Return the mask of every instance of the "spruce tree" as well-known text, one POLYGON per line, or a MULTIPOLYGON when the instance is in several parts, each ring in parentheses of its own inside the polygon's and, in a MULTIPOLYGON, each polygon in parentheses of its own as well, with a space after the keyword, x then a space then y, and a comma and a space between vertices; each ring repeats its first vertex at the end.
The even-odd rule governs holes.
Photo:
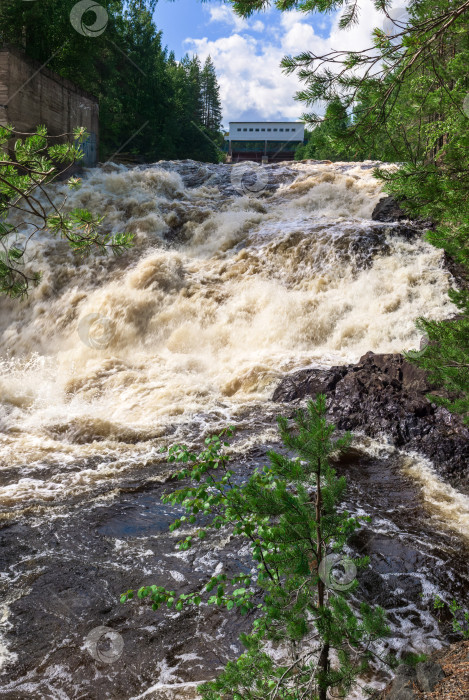
POLYGON ((311 132, 307 132, 307 136, 308 140, 305 146, 300 146, 297 155, 297 159, 325 159, 333 161, 343 160, 347 160, 351 150, 350 145, 346 139, 348 126, 350 121, 347 112, 340 99, 338 97, 328 105, 326 111, 324 121, 317 125, 311 132))
MULTIPOLYGON (((198 454, 179 444, 170 448, 168 461, 187 464, 177 477, 191 480, 190 485, 166 495, 163 502, 183 505, 188 515, 177 519, 170 528, 174 530, 204 515, 211 523, 198 530, 198 538, 204 539, 209 529, 229 529, 236 536, 250 544, 256 572, 229 577, 223 573, 212 575, 203 588, 194 592, 180 595, 160 585, 143 586, 138 592, 138 598, 150 599, 155 610, 163 604, 181 611, 186 605, 199 605, 206 594, 215 591, 206 602, 245 614, 252 609, 256 614, 252 633, 240 636, 246 650, 237 661, 229 662, 218 679, 198 687, 204 700, 261 700, 312 698, 326 699, 329 689, 348 691, 374 654, 373 643, 388 634, 384 610, 363 603, 352 606, 346 598, 357 588, 356 569, 368 565, 367 558, 351 559, 343 553, 348 539, 364 518, 352 517, 342 506, 346 485, 345 477, 338 477, 331 463, 331 457, 344 452, 350 444, 350 435, 334 438, 334 426, 327 423, 325 397, 321 394, 315 402, 309 401, 306 411, 299 411, 291 426, 286 418, 277 419, 284 448, 282 452, 269 451, 269 466, 256 469, 246 483, 239 485, 231 468, 226 439, 230 429, 205 440, 205 449, 198 454), (285 657, 282 661, 268 650, 272 644, 284 650, 285 657), (255 597, 261 591, 263 601, 257 604, 255 597)), ((178 543, 181 550, 189 549, 194 537, 189 535, 178 543)), ((130 589, 120 598, 123 603, 135 595, 130 589)))
POLYGON ((209 55, 204 64, 201 75, 201 83, 203 106, 203 115, 202 120, 205 127, 211 132, 215 133, 219 132, 222 118, 221 106, 218 83, 214 63, 209 55))

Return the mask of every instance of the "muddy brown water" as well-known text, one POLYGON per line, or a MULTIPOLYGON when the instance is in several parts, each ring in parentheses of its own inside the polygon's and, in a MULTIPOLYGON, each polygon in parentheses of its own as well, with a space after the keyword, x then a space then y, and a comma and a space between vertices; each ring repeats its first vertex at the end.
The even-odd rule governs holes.
MULTIPOLYGON (((89 172, 69 203, 102 212, 110 229, 136 232, 136 248, 120 261, 98 257, 77 263, 61 243, 38 239, 29 259, 44 272, 42 283, 23 304, 0 299, 0 698, 194 699, 196 682, 209 679, 240 652, 239 635, 253 620, 202 605, 197 611, 152 611, 147 605, 118 603, 121 592, 148 583, 166 584, 179 593, 206 581, 214 570, 228 573, 251 568, 250 551, 228 533, 215 533, 184 554, 174 548, 180 533, 169 534, 168 527, 177 512, 161 503, 162 492, 171 487, 169 467, 161 461, 160 446, 183 441, 195 445, 229 422, 238 427, 232 457, 240 481, 265 461, 265 451, 276 443, 275 415, 287 408, 269 402, 274 386, 285 373, 302 367, 352 363, 367 351, 396 352, 420 345, 414 321, 419 315, 445 319, 453 309, 445 294, 452 279, 442 264, 441 253, 422 241, 396 236, 393 226, 370 221, 371 211, 382 194, 372 175, 373 163, 269 165, 266 189, 254 197, 234 186, 231 166, 178 162, 130 169, 111 165, 89 172)), ((360 595, 386 608, 394 632, 383 651, 418 652, 436 648, 452 639, 432 614, 432 597, 468 599, 469 499, 440 481, 429 463, 417 456, 397 452, 385 443, 356 436, 354 450, 337 467, 350 483, 344 506, 374 519, 351 540, 351 553, 370 554, 371 567, 359 573, 360 595)), ((385 680, 379 669, 373 680, 385 680)))

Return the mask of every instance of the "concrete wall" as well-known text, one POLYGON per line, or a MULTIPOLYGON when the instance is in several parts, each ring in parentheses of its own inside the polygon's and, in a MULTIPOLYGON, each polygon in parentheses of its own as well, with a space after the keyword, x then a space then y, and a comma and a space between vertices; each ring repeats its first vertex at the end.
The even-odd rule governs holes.
POLYGON ((60 77, 37 62, 27 57, 15 48, 1 48, 0 53, 0 124, 12 124, 17 131, 26 132, 34 131, 37 125, 42 124, 46 126, 50 135, 70 134, 75 126, 84 126, 90 134, 90 139, 84 146, 85 159, 81 163, 89 167, 96 165, 98 158, 99 108, 97 99, 85 91, 81 90, 69 81, 60 77))

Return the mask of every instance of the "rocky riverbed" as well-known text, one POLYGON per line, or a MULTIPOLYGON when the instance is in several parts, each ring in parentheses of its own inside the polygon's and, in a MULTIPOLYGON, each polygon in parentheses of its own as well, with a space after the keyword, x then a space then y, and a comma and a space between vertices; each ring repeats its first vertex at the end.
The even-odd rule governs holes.
POLYGON ((384 692, 376 695, 373 700, 458 700, 469 697, 469 641, 461 641, 432 654, 428 660, 419 663, 414 667, 406 665, 400 666, 392 683, 386 688, 384 692))
MULTIPOLYGON (((195 612, 153 611, 145 604, 119 605, 120 592, 143 584, 160 583, 186 593, 216 571, 249 570, 249 554, 230 533, 212 535, 191 552, 178 552, 168 526, 177 513, 161 503, 161 494, 172 488, 171 465, 165 464, 159 448, 178 442, 196 445, 229 422, 238 428, 230 451, 239 480, 265 462, 267 449, 278 446, 275 417, 289 414, 319 390, 327 394, 329 414, 340 429, 356 433, 351 451, 336 467, 349 481, 345 505, 352 513, 372 515, 372 522, 352 538, 349 551, 370 555, 371 567, 359 575, 359 595, 386 608, 394 634, 382 651, 432 653, 456 639, 435 616, 432 601, 437 594, 446 600, 469 598, 469 521, 467 428, 425 397, 430 387, 421 372, 405 362, 400 353, 421 344, 414 322, 419 315, 443 320, 456 312, 445 294, 459 272, 421 238, 426 222, 409 223, 389 201, 384 202, 371 163, 304 163, 268 165, 264 188, 251 193, 255 169, 240 183, 229 166, 182 161, 129 168, 112 164, 85 173, 82 189, 71 195, 70 206, 85 206, 105 216, 110 230, 132 230, 137 246, 124 258, 75 261, 61 242, 38 239, 30 263, 44 272, 41 284, 23 305, 0 300, 0 543, 1 547, 0 698, 104 698, 165 700, 196 697, 196 682, 211 678, 241 651, 238 636, 253 620, 202 606, 195 612)), ((369 681, 384 687, 389 677, 378 668, 369 681)))
POLYGON ((357 364, 321 369, 307 369, 292 373, 282 380, 272 396, 275 402, 296 402, 323 392, 328 400, 328 414, 337 427, 342 430, 359 431, 373 437, 385 436, 394 447, 413 451, 431 460, 437 473, 444 481, 465 494, 469 494, 469 429, 464 424, 462 418, 431 402, 427 396, 432 390, 436 396, 441 392, 430 384, 424 371, 409 363, 399 354, 377 354, 370 352, 361 358, 357 364))

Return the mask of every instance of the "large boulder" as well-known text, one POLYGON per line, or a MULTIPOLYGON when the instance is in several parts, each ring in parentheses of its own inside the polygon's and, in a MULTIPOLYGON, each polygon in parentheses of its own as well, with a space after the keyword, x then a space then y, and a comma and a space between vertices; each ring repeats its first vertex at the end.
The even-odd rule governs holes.
POLYGON ((417 679, 416 672, 413 667, 406 665, 400 665, 396 671, 395 677, 392 683, 389 694, 386 696, 387 700, 417 700, 417 695, 414 689, 417 679))
POLYGON ((445 677, 445 674, 440 664, 430 660, 429 661, 418 663, 416 666, 417 682, 420 689, 425 692, 432 692, 439 681, 445 677))
POLYGON ((383 222, 393 222, 410 219, 410 218, 401 208, 396 200, 390 196, 386 196, 378 201, 372 213, 372 220, 383 222))
POLYGON ((374 209, 371 216, 372 220, 382 222, 392 223, 401 222, 407 222, 400 225, 403 230, 407 231, 407 235, 414 233, 421 233, 426 230, 434 228, 436 224, 430 219, 425 219, 417 217, 413 217, 404 211, 396 200, 391 196, 386 196, 379 200, 374 209))
POLYGON ((417 700, 423 697, 421 693, 432 692, 439 681, 445 678, 445 674, 441 665, 433 660, 429 660, 418 664, 415 668, 404 664, 398 666, 393 680, 387 689, 383 694, 376 694, 374 698, 382 698, 382 700, 417 700))
POLYGON ((326 369, 305 369, 287 375, 275 389, 272 399, 277 402, 297 403, 308 397, 313 397, 318 393, 326 394, 328 401, 328 416, 340 430, 362 431, 372 437, 384 436, 396 446, 419 452, 431 460, 441 475, 449 479, 454 486, 469 492, 469 431, 460 417, 433 403, 427 398, 428 392, 438 393, 429 382, 425 372, 407 361, 399 354, 376 354, 369 352, 354 365, 334 367, 326 369))

